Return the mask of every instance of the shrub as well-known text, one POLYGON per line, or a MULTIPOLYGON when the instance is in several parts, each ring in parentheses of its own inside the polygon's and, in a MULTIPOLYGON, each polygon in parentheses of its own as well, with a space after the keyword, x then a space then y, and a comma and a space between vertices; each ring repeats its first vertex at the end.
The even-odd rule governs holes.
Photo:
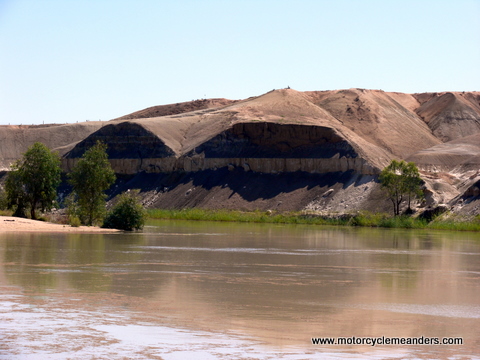
POLYGON ((79 227, 81 224, 81 222, 78 216, 69 216, 68 221, 69 219, 69 225, 73 227, 79 227))
POLYGON ((348 225, 354 226, 373 227, 377 227, 384 221, 388 218, 387 214, 379 213, 371 213, 366 211, 362 211, 357 214, 349 220, 348 225))
POLYGON ((0 186, 0 210, 7 210, 8 208, 8 200, 7 195, 4 189, 0 186))
POLYGON ((143 228, 147 214, 144 208, 138 200, 138 191, 131 192, 127 192, 120 195, 117 203, 107 215, 102 227, 107 228, 111 228, 130 231, 135 230, 139 230, 143 228))

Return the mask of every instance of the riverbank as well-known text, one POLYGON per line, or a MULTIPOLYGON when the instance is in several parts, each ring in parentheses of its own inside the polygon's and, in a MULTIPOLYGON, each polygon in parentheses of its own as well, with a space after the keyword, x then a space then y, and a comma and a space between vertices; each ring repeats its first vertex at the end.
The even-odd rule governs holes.
POLYGON ((117 232, 120 230, 112 229, 106 229, 98 227, 89 227, 85 226, 73 227, 69 225, 51 223, 49 222, 21 218, 8 216, 0 216, 0 232, 56 232, 79 233, 108 233, 117 232))
POLYGON ((148 209, 148 216, 153 219, 161 219, 215 221, 249 222, 264 223, 293 224, 327 225, 396 228, 429 229, 463 231, 480 231, 480 215, 468 220, 454 217, 440 217, 430 222, 410 216, 403 216, 393 217, 383 213, 375 213, 363 212, 352 214, 347 213, 341 214, 320 214, 300 212, 286 212, 278 213, 270 211, 256 211, 250 212, 227 210, 209 210, 194 208, 178 210, 148 209))
MULTIPOLYGON (((393 217, 386 214, 363 213, 351 214, 318 214, 299 212, 288 212, 278 213, 267 211, 255 211, 251 212, 228 210, 209 210, 193 208, 180 210, 148 209, 148 218, 156 219, 238 222, 286 224, 328 225, 337 226, 354 226, 388 228, 432 229, 437 230, 468 231, 480 231, 480 215, 468 220, 451 217, 446 219, 442 217, 430 222, 410 216, 393 217)), ((57 232, 80 233, 113 233, 121 230, 85 226, 73 227, 68 225, 8 216, 0 216, 0 232, 57 232)))

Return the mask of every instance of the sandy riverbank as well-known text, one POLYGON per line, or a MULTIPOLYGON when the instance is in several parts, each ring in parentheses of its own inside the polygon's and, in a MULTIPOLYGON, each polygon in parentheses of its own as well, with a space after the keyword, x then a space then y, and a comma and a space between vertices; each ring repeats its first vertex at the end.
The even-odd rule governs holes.
POLYGON ((88 226, 72 227, 69 225, 56 224, 47 222, 21 218, 4 216, 0 216, 0 232, 57 232, 80 233, 90 232, 91 233, 106 233, 117 232, 120 230, 112 229, 105 229, 97 227, 86 227, 88 226))

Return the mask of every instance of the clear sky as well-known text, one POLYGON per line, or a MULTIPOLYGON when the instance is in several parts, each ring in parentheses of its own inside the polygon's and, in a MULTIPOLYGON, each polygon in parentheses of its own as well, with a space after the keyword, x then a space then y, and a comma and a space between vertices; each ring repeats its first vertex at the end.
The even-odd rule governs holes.
POLYGON ((150 106, 215 97, 241 99, 289 86, 299 91, 362 88, 413 93, 441 91, 480 91, 480 0, 377 0, 69 0, 0 0, 0 124, 26 124, 59 123, 93 120, 109 120, 150 106))

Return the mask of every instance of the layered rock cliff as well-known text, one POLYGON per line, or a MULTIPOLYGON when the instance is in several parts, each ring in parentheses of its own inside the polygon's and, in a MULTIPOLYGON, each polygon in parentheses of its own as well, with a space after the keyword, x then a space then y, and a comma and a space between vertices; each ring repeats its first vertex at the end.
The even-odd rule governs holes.
POLYGON ((108 122, 75 124, 44 127, 0 127, 0 163, 5 169, 35 141, 41 141, 60 152, 64 170, 69 171, 87 149, 99 140, 106 143, 111 164, 120 177, 117 190, 140 187, 149 206, 172 207, 198 206, 260 209, 273 208, 295 210, 306 208, 316 210, 341 211, 356 209, 388 209, 389 205, 380 191, 377 180, 378 172, 394 158, 416 161, 432 194, 430 203, 451 202, 453 206, 470 193, 477 180, 480 125, 480 93, 447 93, 407 94, 359 89, 332 91, 300 92, 290 89, 282 89, 240 101, 213 99, 152 107, 108 122))
POLYGON ((238 122, 190 150, 183 148, 176 152, 168 146, 163 133, 155 134, 142 124, 128 121, 107 125, 95 132, 79 143, 63 157, 64 170, 69 172, 76 162, 86 150, 99 140, 107 144, 109 159, 115 171, 120 174, 135 174, 140 172, 157 173, 179 171, 190 172, 227 167, 240 167, 247 171, 274 173, 302 171, 313 173, 320 173, 353 171, 364 174, 377 174, 378 168, 361 155, 360 146, 352 142, 330 127, 308 125, 284 124, 269 122, 238 122))

